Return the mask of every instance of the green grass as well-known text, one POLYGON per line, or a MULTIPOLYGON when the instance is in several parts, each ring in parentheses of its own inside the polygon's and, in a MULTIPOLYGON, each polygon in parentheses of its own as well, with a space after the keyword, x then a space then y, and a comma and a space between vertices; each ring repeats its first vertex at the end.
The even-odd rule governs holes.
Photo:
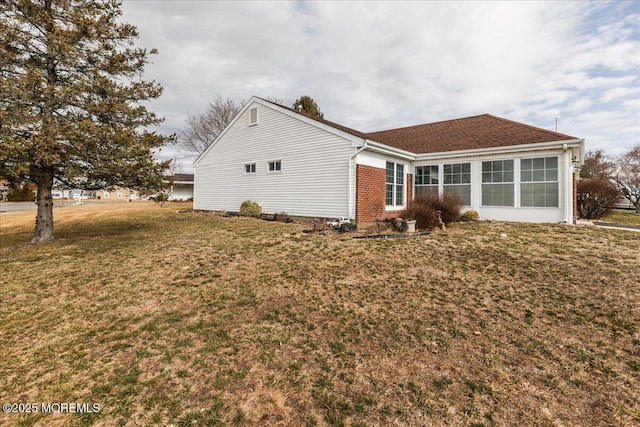
POLYGON ((177 213, 185 206, 136 203, 56 212, 56 242, 29 246, 33 214, 2 214, 0 224, 0 402, 99 402, 99 414, 0 414, 0 425, 174 425, 178 426, 241 425, 371 426, 377 425, 636 425, 640 420, 640 240, 634 232, 559 225, 488 223, 458 224, 426 237, 394 240, 353 240, 348 236, 303 234, 304 225, 263 222, 246 218, 224 218, 197 213, 177 213))

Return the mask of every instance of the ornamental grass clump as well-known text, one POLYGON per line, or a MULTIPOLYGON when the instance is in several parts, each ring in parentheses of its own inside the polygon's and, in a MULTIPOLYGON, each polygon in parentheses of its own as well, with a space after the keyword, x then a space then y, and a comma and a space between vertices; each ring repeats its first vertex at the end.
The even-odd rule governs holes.
POLYGON ((480 217, 479 213, 477 211, 473 210, 468 210, 463 213, 460 219, 461 221, 468 222, 478 221, 480 217))
POLYGON ((239 216, 252 217, 259 218, 262 212, 260 204, 256 202, 249 200, 245 200, 241 205, 239 211, 239 216))

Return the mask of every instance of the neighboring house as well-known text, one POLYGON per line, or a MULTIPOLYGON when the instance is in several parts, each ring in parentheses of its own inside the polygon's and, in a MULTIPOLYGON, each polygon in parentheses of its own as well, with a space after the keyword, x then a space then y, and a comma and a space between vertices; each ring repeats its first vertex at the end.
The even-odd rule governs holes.
POLYGON ((92 197, 100 199, 132 200, 136 200, 140 198, 139 192, 125 187, 114 187, 116 188, 97 190, 93 191, 92 197))
POLYGON ((170 183, 170 187, 168 190, 169 200, 188 200, 193 199, 194 189, 194 174, 176 174, 172 176, 167 176, 166 178, 170 183))
POLYGON ((486 114, 472 117, 371 133, 364 133, 254 97, 248 102, 224 131, 195 161, 194 209, 238 211, 242 201, 249 199, 259 202, 266 213, 286 212, 296 216, 354 219, 358 222, 369 222, 381 217, 395 217, 416 196, 428 191, 460 194, 467 208, 477 210, 483 219, 535 222, 574 222, 576 172, 584 157, 584 140, 486 114))

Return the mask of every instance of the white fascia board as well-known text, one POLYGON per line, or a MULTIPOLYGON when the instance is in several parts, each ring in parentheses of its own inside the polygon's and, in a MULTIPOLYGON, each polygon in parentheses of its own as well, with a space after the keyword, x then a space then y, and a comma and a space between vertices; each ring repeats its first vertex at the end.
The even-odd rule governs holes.
POLYGON ((193 165, 195 168, 200 161, 217 143, 235 123, 244 113, 254 101, 255 102, 259 100, 257 97, 253 96, 250 100, 246 102, 242 109, 241 109, 227 126, 207 148, 199 155, 193 163, 193 165))
POLYGON ((416 158, 416 154, 410 152, 405 150, 400 149, 370 140, 366 139, 366 149, 376 152, 384 154, 390 155, 401 158, 405 160, 414 161, 416 158))
POLYGON ((414 156, 416 161, 431 160, 435 160, 445 158, 466 157, 475 155, 494 154, 503 153, 524 152, 537 151, 543 149, 550 149, 555 148, 562 149, 564 145, 573 148, 579 148, 582 152, 584 145, 584 139, 572 139, 570 140, 564 140, 507 146, 482 148, 482 149, 463 150, 443 152, 418 154, 414 156))

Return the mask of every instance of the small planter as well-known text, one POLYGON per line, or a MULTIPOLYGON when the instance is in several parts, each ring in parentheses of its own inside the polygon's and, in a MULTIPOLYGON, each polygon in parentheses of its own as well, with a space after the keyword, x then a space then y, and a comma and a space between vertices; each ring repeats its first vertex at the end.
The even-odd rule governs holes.
POLYGON ((417 230, 415 228, 417 220, 406 220, 407 227, 407 232, 413 233, 417 230))

